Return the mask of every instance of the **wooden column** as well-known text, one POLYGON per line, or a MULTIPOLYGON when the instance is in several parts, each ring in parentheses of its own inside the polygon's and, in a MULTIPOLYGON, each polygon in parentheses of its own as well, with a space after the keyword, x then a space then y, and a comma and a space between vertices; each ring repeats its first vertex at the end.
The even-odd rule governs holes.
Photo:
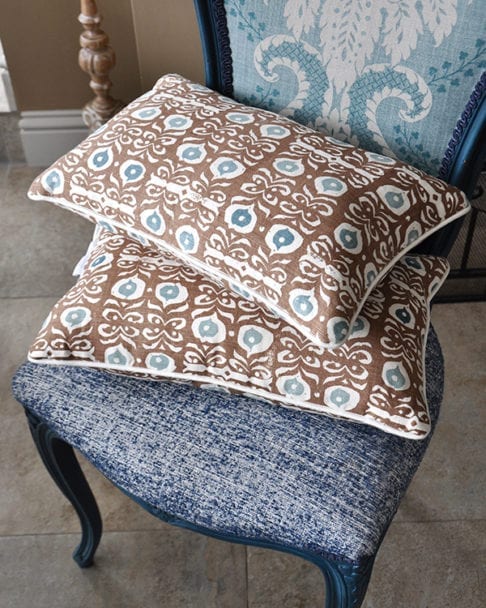
POLYGON ((90 130, 94 130, 103 124, 119 111, 125 105, 120 100, 116 100, 109 94, 112 84, 109 78, 109 73, 115 64, 115 53, 109 45, 109 38, 100 26, 102 18, 98 11, 95 0, 81 0, 81 12, 79 20, 84 29, 80 37, 81 49, 79 53, 79 64, 82 70, 88 73, 91 79, 90 86, 95 95, 94 99, 86 104, 82 112, 83 120, 90 130))

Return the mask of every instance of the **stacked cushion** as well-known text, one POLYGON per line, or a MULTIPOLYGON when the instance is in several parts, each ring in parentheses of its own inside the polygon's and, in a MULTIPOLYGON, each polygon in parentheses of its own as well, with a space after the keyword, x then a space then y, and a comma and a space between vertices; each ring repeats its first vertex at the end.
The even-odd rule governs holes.
POLYGON ((290 406, 360 421, 412 439, 426 436, 431 426, 424 389, 424 349, 429 320, 429 302, 448 272, 445 259, 405 255, 415 244, 468 211, 468 201, 460 191, 401 162, 361 150, 269 112, 247 107, 171 74, 45 172, 31 186, 32 199, 46 199, 91 219, 107 230, 92 251, 81 280, 55 307, 29 352, 32 361, 84 365, 149 377, 177 379, 249 394, 290 406))
POLYGON ((425 345, 429 322, 429 302, 447 274, 448 262, 441 258, 408 255, 403 257, 370 295, 345 344, 332 350, 316 346, 278 316, 243 298, 179 262, 127 238, 104 232, 91 252, 79 281, 54 307, 30 350, 30 359, 35 362, 72 364, 143 376, 196 382, 207 389, 221 388, 279 402, 288 406, 363 422, 409 438, 422 438, 431 430, 423 376, 425 345))
POLYGON ((279 115, 239 104, 179 76, 164 76, 153 89, 120 112, 114 119, 38 177, 30 191, 32 199, 47 199, 112 229, 119 228, 176 255, 190 266, 272 309, 307 338, 319 345, 332 349, 346 340, 367 297, 400 256, 438 229, 467 212, 469 204, 462 192, 404 163, 354 147, 321 134, 279 115))

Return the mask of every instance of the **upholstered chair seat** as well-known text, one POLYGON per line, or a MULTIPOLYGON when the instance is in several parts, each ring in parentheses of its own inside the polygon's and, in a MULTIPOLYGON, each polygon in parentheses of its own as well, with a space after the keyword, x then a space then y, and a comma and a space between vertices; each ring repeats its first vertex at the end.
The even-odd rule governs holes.
MULTIPOLYGON (((60 438, 83 453, 108 479, 163 518, 165 514, 174 523, 202 528, 229 540, 236 539, 300 552, 323 567, 329 564, 346 564, 352 569, 370 568, 380 542, 426 449, 428 440, 407 440, 367 426, 291 410, 242 396, 232 396, 212 390, 202 391, 189 385, 140 380, 93 370, 26 363, 18 371, 12 385, 17 399, 60 438)), ((443 362, 437 338, 431 329, 427 349, 427 392, 432 420, 436 420, 442 395, 443 362)))

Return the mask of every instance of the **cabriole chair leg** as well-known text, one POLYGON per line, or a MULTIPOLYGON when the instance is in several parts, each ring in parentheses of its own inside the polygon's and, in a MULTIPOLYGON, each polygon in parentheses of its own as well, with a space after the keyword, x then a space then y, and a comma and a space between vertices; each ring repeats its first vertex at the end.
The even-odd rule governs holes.
POLYGON ((327 560, 323 560, 319 565, 325 579, 326 591, 325 608, 358 608, 362 605, 370 579, 374 558, 369 558, 367 560, 358 565, 335 561, 327 560))
POLYGON ((73 558, 82 569, 93 565, 93 558, 102 534, 102 523, 100 514, 94 497, 77 460, 72 447, 61 439, 44 423, 30 412, 26 411, 30 429, 34 442, 47 469, 61 491, 71 503, 76 511, 81 524, 82 534, 81 541, 73 553, 73 558))

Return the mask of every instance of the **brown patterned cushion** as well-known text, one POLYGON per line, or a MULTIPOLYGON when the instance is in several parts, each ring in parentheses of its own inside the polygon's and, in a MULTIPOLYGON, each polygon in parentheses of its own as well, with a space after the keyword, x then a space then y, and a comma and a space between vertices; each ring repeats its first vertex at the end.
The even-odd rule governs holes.
POLYGON ((33 362, 83 365, 155 378, 167 378, 197 382, 208 388, 241 392, 303 410, 347 418, 372 425, 395 434, 417 439, 427 435, 430 425, 424 388, 424 349, 429 320, 429 301, 447 274, 448 262, 441 258, 408 255, 402 259, 371 293, 345 344, 333 350, 318 347, 277 316, 163 254, 123 236, 105 233, 91 252, 80 280, 54 307, 30 350, 29 357, 33 362))
POLYGON ((261 302, 315 343, 331 348, 344 342, 367 296, 402 254, 439 228, 468 211, 468 202, 462 192, 404 163, 352 147, 270 112, 246 107, 175 75, 166 75, 153 89, 129 105, 105 126, 36 179, 29 193, 32 199, 46 199, 81 214, 108 227, 122 229, 180 257, 187 264, 218 280, 250 299, 261 302))

